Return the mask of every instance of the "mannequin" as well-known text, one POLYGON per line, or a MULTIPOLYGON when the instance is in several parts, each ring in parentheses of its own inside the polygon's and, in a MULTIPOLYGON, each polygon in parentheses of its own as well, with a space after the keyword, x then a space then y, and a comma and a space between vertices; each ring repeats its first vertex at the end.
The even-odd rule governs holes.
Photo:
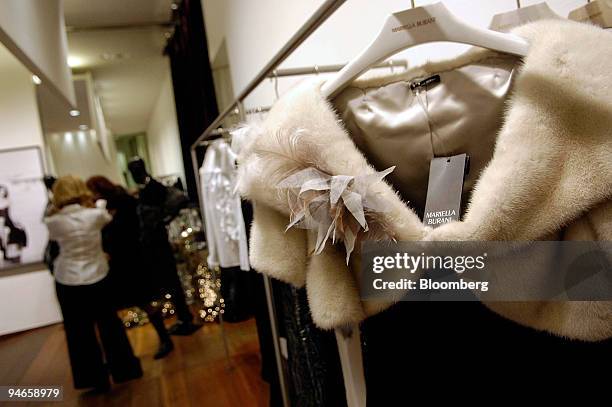
POLYGON ((146 166, 143 159, 135 155, 128 164, 128 168, 135 182, 140 185, 146 185, 151 178, 147 171, 146 166))
POLYGON ((142 158, 134 157, 128 164, 128 168, 134 180, 140 187, 138 212, 141 228, 141 243, 144 250, 144 256, 148 270, 160 296, 165 292, 169 292, 176 309, 178 320, 176 324, 169 328, 169 333, 177 335, 189 335, 201 326, 193 325, 193 316, 186 302, 183 289, 177 273, 173 252, 168 239, 166 226, 187 203, 187 198, 179 191, 168 188, 164 186, 150 175, 142 158))

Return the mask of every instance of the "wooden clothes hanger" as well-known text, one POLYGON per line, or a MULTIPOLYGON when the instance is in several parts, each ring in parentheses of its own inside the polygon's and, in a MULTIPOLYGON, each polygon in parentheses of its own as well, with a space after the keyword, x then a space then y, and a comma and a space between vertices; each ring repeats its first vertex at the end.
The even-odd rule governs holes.
POLYGON ((534 21, 546 19, 562 19, 562 17, 558 15, 544 2, 525 7, 521 7, 521 1, 517 0, 517 9, 494 15, 489 27, 493 30, 502 32, 506 32, 515 27, 534 21))
POLYGON ((528 42, 516 35, 494 31, 473 26, 461 20, 449 11, 441 2, 419 7, 391 14, 387 19, 381 30, 373 42, 335 76, 322 85, 322 92, 325 97, 329 98, 339 91, 351 81, 373 65, 398 52, 416 45, 432 42, 445 41, 468 44, 506 53, 522 56, 526 56, 529 46, 528 42))
POLYGON ((603 28, 612 28, 612 0, 596 0, 594 1, 590 1, 585 5, 570 12, 568 18, 571 20, 582 22, 590 22, 603 28))

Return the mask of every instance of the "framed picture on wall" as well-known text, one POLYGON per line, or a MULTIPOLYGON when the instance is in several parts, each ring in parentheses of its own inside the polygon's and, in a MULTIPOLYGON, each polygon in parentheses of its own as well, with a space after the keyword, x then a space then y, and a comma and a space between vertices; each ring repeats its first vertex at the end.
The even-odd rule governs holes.
POLYGON ((0 276, 2 271, 29 264, 42 262, 48 238, 48 233, 43 218, 48 199, 47 193, 43 180, 44 173, 41 149, 37 147, 27 147, 15 149, 0 150, 0 276))

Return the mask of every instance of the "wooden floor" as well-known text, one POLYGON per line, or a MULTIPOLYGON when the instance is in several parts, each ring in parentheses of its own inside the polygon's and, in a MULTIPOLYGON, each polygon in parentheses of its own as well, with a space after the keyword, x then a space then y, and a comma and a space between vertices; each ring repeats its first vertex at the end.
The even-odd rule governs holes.
MULTIPOLYGON (((62 325, 58 324, 22 333, 0 337, 0 385, 64 385, 64 402, 60 405, 85 406, 144 406, 148 407, 165 406, 179 407, 186 406, 234 406, 247 407, 268 405, 268 385, 261 379, 260 372, 261 361, 254 320, 224 325, 228 339, 232 367, 227 366, 218 324, 207 324, 193 335, 186 337, 173 337, 176 349, 164 359, 155 361, 152 357, 157 347, 157 337, 150 325, 127 330, 135 353, 140 357, 144 373, 143 378, 119 385, 114 385, 110 393, 96 396, 87 395, 73 389, 65 339, 62 325)), ((45 403, 21 403, 13 404, 22 407, 28 405, 41 406, 45 403)), ((59 403, 46 403, 55 406, 59 403)))

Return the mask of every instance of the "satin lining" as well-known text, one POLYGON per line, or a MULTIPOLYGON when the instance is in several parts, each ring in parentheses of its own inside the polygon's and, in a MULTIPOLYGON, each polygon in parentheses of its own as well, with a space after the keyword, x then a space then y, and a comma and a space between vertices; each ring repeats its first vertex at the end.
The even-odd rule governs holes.
POLYGON ((375 79, 374 86, 368 86, 367 82, 358 82, 344 89, 332 102, 353 141, 374 167, 379 171, 395 165, 397 169, 388 177, 389 181, 416 212, 421 216, 425 202, 430 158, 466 153, 470 156, 470 169, 464 185, 464 202, 468 200, 472 189, 482 170, 492 157, 497 134, 503 123, 504 106, 511 92, 514 74, 519 61, 516 57, 495 55, 451 69, 429 72, 417 69, 412 78, 407 74, 375 79), (440 82, 411 90, 411 84, 433 75, 440 75, 440 82))

